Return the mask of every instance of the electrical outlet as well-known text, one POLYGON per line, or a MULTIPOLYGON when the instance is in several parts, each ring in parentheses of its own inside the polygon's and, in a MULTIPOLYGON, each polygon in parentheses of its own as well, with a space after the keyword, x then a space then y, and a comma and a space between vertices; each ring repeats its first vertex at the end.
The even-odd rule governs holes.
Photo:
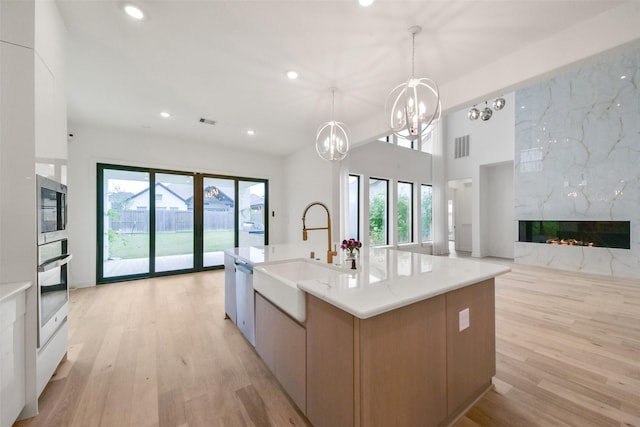
POLYGON ((459 312, 459 330, 460 332, 470 327, 470 315, 469 308, 467 308, 459 312))

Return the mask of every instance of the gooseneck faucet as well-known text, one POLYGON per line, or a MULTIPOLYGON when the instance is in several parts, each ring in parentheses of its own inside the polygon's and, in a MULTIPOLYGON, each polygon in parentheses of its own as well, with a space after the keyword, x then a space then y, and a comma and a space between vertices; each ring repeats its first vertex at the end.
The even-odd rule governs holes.
POLYGON ((331 249, 331 220, 329 210, 326 205, 320 202, 313 202, 306 207, 303 214, 302 218, 303 226, 303 240, 306 241, 308 237, 307 232, 313 230, 327 230, 328 244, 327 259, 327 263, 331 264, 333 261, 333 257, 337 255, 337 251, 331 249), (323 227, 307 228, 305 223, 306 215, 309 209, 314 205, 318 205, 323 207, 327 214, 327 226, 323 227))

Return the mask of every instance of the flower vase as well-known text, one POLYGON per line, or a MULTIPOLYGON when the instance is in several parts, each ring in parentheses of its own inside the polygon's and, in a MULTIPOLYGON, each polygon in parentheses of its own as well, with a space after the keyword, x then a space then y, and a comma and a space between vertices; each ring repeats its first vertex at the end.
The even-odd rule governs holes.
POLYGON ((356 253, 354 252, 348 252, 347 255, 346 260, 349 265, 350 262, 350 268, 355 270, 356 268, 357 270, 356 263, 356 253))

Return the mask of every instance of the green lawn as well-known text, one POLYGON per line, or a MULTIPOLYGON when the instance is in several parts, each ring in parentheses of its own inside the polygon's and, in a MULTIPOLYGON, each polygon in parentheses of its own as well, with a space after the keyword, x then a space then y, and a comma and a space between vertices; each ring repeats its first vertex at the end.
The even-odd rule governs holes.
MULTIPOLYGON (((110 243, 109 250, 109 258, 127 259, 144 258, 148 257, 149 237, 149 233, 141 233, 137 234, 116 234, 110 243)), ((156 256, 176 255, 193 253, 193 232, 169 232, 167 233, 156 233, 156 256)), ((218 251, 234 246, 234 234, 232 230, 227 231, 205 231, 204 240, 204 253, 218 251)))

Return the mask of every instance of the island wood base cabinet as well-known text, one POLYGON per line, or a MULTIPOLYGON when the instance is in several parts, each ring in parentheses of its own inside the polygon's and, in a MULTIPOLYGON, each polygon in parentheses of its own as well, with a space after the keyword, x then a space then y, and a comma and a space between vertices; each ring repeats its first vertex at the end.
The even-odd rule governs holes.
POLYGON ((298 323, 259 294, 255 293, 256 350, 287 393, 315 427, 353 426, 357 427, 394 426, 446 426, 456 421, 490 388, 495 369, 495 324, 494 279, 489 279, 365 319, 358 318, 308 293, 306 325, 298 323))
POLYGON ((255 297, 255 317, 256 321, 255 336, 256 341, 255 345, 256 351, 290 397, 302 412, 306 413, 306 332, 304 327, 272 304, 260 294, 256 292, 255 297))
POLYGON ((306 328, 307 340, 306 363, 307 379, 306 416, 315 427, 344 426, 370 427, 381 426, 434 426, 449 425, 466 412, 491 386, 491 380, 495 372, 495 336, 494 279, 490 279, 366 319, 360 319, 307 293, 307 317, 306 328))

